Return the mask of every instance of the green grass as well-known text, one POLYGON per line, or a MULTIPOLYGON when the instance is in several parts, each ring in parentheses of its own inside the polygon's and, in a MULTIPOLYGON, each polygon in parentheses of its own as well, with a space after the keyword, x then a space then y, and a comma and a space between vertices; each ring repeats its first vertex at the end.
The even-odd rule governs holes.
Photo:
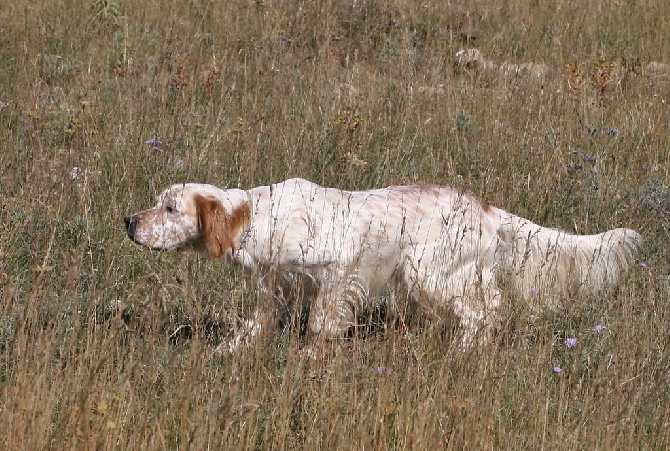
POLYGON ((476 45, 494 62, 544 62, 554 71, 540 84, 455 67, 455 53, 464 45, 447 30, 445 2, 320 1, 136 2, 114 0, 34 2, 19 0, 0 4, 0 167, 2 178, 0 229, 0 435, 4 448, 226 449, 230 448, 415 449, 663 449, 670 445, 669 247, 670 213, 670 76, 652 77, 642 69, 649 61, 670 62, 670 6, 663 0, 575 5, 567 1, 466 2, 480 35, 476 45), (410 321, 340 343, 338 355, 323 364, 306 361, 300 353, 300 337, 293 331, 230 357, 215 357, 212 349, 255 304, 253 285, 228 268, 194 255, 148 253, 125 238, 122 217, 150 206, 155 195, 169 184, 190 180, 243 189, 296 176, 352 190, 416 181, 449 184, 544 225, 585 233, 630 226, 646 237, 639 262, 614 293, 590 303, 571 302, 564 310, 537 316, 510 296, 505 301, 502 324, 493 345, 463 352, 454 345, 450 328, 437 321, 410 321), (578 338, 577 347, 566 348, 565 338, 578 338), (613 138, 603 132, 606 126, 620 130, 613 138), (590 136, 587 125, 601 130, 590 136))

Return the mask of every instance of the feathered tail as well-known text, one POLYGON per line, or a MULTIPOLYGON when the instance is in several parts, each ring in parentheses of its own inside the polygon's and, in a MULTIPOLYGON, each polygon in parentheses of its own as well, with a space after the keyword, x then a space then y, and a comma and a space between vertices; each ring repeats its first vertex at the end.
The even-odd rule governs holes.
POLYGON ((614 287, 633 262, 642 243, 642 236, 630 229, 618 228, 594 235, 572 235, 563 231, 542 227, 530 221, 499 209, 494 210, 499 217, 498 232, 503 242, 503 264, 511 274, 512 283, 519 295, 529 300, 540 298, 546 306, 553 306, 562 300, 597 296, 614 287))

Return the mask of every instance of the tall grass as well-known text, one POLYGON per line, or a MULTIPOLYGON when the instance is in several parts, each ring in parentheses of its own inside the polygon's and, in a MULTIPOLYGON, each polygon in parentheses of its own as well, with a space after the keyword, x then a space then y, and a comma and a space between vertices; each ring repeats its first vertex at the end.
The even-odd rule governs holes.
POLYGON ((18 0, 0 4, 0 166, 2 173, 0 221, 0 436, 6 449, 75 448, 395 448, 596 448, 605 449, 666 448, 670 442, 669 256, 670 200, 670 77, 645 72, 648 61, 670 62, 670 6, 663 0, 635 2, 464 2, 480 34, 476 46, 497 62, 546 62, 554 72, 540 83, 456 67, 454 54, 465 45, 447 24, 449 6, 441 2, 324 1, 138 2, 116 0, 33 2, 18 0), (587 234, 621 225, 639 230, 647 239, 639 262, 616 292, 593 303, 572 302, 562 311, 538 316, 511 297, 504 303, 503 322, 492 345, 463 352, 453 345, 449 326, 430 320, 405 323, 341 342, 337 355, 324 363, 305 362, 295 330, 230 357, 217 357, 211 350, 255 304, 254 288, 236 273, 195 255, 148 253, 126 240, 121 218, 150 205, 155 194, 168 184, 189 180, 245 188, 279 181, 294 175, 350 190, 417 181, 455 185, 490 203, 547 225, 587 234))

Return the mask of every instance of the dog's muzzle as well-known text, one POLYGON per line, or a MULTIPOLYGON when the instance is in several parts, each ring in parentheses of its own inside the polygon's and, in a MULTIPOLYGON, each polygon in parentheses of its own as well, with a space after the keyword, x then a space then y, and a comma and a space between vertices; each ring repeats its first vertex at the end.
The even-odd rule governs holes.
POLYGON ((134 216, 130 217, 125 217, 124 220, 128 237, 133 241, 135 241, 135 231, 137 222, 137 218, 134 216))

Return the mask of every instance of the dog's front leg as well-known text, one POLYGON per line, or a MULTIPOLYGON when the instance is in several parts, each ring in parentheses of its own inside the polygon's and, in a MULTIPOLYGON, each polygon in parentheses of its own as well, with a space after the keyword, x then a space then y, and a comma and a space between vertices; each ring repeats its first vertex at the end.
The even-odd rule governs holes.
POLYGON ((242 346, 254 346, 262 336, 270 334, 277 329, 281 307, 283 303, 281 288, 270 289, 267 281, 262 278, 258 278, 259 292, 257 305, 250 319, 245 320, 235 335, 229 340, 225 341, 217 347, 216 351, 221 354, 226 354, 235 352, 242 346))
POLYGON ((357 271, 352 271, 336 271, 327 275, 310 310, 308 325, 308 345, 304 352, 309 358, 314 359, 320 358, 324 354, 327 341, 344 336, 351 327, 355 326, 355 308, 364 306, 369 295, 367 284, 357 271))

